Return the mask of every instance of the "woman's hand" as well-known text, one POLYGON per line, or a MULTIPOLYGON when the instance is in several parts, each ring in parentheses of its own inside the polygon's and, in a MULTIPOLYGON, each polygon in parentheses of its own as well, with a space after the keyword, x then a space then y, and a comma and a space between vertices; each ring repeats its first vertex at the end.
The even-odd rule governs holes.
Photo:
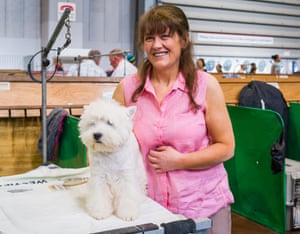
POLYGON ((181 169, 179 168, 180 162, 179 164, 181 157, 182 159, 182 154, 175 150, 173 147, 169 146, 159 146, 154 150, 150 150, 149 154, 148 156, 150 165, 155 171, 159 173, 164 172, 181 169))

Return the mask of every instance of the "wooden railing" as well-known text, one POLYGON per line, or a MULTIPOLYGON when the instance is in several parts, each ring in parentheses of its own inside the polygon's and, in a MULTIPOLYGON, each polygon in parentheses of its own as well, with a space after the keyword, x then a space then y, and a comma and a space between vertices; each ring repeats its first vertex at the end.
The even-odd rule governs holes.
MULTIPOLYGON (((101 96, 110 96, 121 78, 99 77, 76 77, 56 76, 47 82, 47 108, 49 112, 56 107, 62 107, 69 111, 70 114, 79 115, 82 113, 82 107, 101 96)), ((42 92, 41 83, 33 82, 26 72, 12 70, 10 71, 0 72, 0 117, 17 117, 40 116, 41 112, 41 102, 42 92)), ((238 104, 240 90, 252 80, 259 80, 267 82, 279 88, 288 102, 300 101, 300 75, 282 75, 278 77, 271 75, 262 74, 252 75, 247 75, 239 74, 239 78, 230 78, 230 74, 212 74, 217 78, 223 90, 226 102, 229 104, 238 104)), ((38 73, 34 76, 40 76, 38 73)))
MULTIPOLYGON (((218 80, 223 90, 226 102, 226 103, 231 104, 239 104, 239 94, 242 88, 247 85, 250 81, 254 80, 258 80, 266 82, 271 84, 275 86, 280 89, 287 102, 300 102, 300 75, 282 75, 278 77, 271 75, 264 75, 260 74, 254 75, 240 75, 240 78, 227 78, 223 78, 223 75, 219 74, 213 74, 218 80)), ((230 74, 225 74, 225 77, 230 76, 230 74)))
MULTIPOLYGON (((41 83, 33 82, 25 71, 11 70, 0 72, 0 172, 0 176, 16 174, 25 172, 34 168, 41 164, 41 156, 37 149, 37 144, 41 129, 41 106, 42 88, 41 83)), ((78 116, 82 113, 83 106, 88 104, 92 101, 101 96, 110 96, 121 78, 114 78, 104 77, 100 78, 92 77, 76 77, 56 76, 47 82, 47 111, 49 112, 56 107, 62 107, 69 111, 70 114, 78 116)), ((283 93, 287 101, 300 101, 300 76, 284 76, 277 78, 270 75, 264 75, 242 76, 239 78, 224 78, 218 74, 213 74, 219 81, 224 92, 225 97, 227 104, 238 104, 239 92, 246 84, 252 80, 260 80, 277 85, 283 93)), ((34 74, 38 78, 40 74, 34 74)))
MULTIPOLYGON (((81 114, 83 106, 88 104, 98 97, 105 96, 110 96, 121 78, 98 77, 100 78, 92 77, 70 77, 58 76, 53 78, 47 82, 46 93, 47 109, 49 113, 54 107, 62 107, 69 111, 70 114, 77 115, 81 114)), ((0 117, 22 117, 39 116, 41 115, 42 93, 42 87, 41 83, 35 82, 29 78, 28 74, 10 73, 0 74, 0 98, 1 102, 0 109, 0 117)))

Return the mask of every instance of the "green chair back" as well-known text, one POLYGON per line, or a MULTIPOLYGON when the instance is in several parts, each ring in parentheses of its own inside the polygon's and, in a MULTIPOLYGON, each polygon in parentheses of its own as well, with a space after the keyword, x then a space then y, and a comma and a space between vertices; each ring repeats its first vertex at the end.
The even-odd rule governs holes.
POLYGON ((294 160, 299 161, 300 161, 300 103, 290 103, 289 110, 289 118, 287 136, 287 157, 294 160))
POLYGON ((286 227, 285 185, 285 171, 275 174, 272 173, 271 164, 271 158, 270 149, 273 143, 279 138, 283 128, 283 121, 278 113, 270 110, 265 110, 247 107, 235 106, 228 106, 228 109, 232 123, 235 136, 236 145, 235 150, 234 157, 224 163, 226 169, 228 173, 230 186, 234 195, 235 202, 232 206, 233 212, 237 213, 273 230, 279 233, 285 233, 286 227))
POLYGON ((81 141, 79 137, 79 130, 78 128, 79 118, 72 116, 68 116, 64 119, 63 126, 63 132, 61 136, 59 145, 58 152, 57 160, 53 162, 63 168, 79 168, 88 166, 86 148, 81 141))

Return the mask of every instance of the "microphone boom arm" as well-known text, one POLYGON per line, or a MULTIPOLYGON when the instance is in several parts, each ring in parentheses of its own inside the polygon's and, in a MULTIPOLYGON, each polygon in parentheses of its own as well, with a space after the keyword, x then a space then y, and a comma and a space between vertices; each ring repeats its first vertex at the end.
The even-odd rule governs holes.
POLYGON ((49 53, 61 30, 65 23, 65 21, 68 17, 70 13, 71 12, 69 8, 66 8, 57 25, 46 47, 44 48, 43 55, 44 58, 48 56, 48 52, 49 53))

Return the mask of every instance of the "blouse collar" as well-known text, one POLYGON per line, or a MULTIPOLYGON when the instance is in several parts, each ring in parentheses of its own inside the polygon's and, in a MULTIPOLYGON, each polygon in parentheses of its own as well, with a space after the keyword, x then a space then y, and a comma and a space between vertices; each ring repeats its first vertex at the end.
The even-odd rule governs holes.
MULTIPOLYGON (((179 72, 179 73, 173 85, 172 90, 178 90, 185 91, 187 90, 186 86, 186 82, 183 76, 182 72, 179 72)), ((145 83, 144 90, 145 90, 149 92, 154 94, 154 88, 150 79, 150 74, 149 71, 146 77, 146 81, 145 83)))

